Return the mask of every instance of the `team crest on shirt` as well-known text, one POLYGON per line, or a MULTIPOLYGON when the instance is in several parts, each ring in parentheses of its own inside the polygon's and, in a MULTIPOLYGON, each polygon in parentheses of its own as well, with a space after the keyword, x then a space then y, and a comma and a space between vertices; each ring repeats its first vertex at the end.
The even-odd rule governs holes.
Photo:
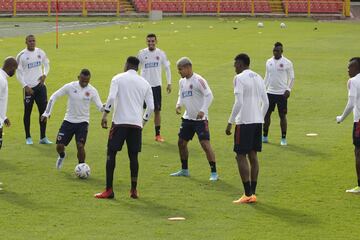
POLYGON ((36 56, 40 59, 41 59, 41 55, 36 56))
POLYGON ((75 88, 74 93, 77 93, 77 90, 75 88))
POLYGON ((193 85, 191 83, 189 87, 191 89, 193 89, 193 85))
POLYGON ((27 57, 26 60, 29 60, 29 57, 27 57))
POLYGON ((283 68, 285 66, 281 63, 279 66, 281 67, 279 68, 283 68))
POLYGON ((90 93, 89 92, 85 92, 85 96, 88 97, 90 96, 90 93))
POLYGON ((159 60, 161 58, 158 56, 156 56, 156 59, 159 60))

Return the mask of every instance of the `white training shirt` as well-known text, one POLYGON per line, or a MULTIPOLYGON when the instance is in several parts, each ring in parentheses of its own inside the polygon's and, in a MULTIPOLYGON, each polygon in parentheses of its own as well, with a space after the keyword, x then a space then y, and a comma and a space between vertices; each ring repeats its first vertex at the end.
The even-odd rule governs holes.
POLYGON ((112 120, 114 124, 134 125, 143 128, 143 119, 148 120, 151 114, 154 110, 154 106, 152 90, 150 85, 143 77, 139 76, 135 70, 130 69, 126 72, 114 76, 111 82, 110 90, 108 98, 105 106, 105 110, 108 111, 113 107, 114 111, 112 120), (143 104, 145 100, 147 107, 146 111, 143 116, 143 104))
POLYGON ((7 110, 8 94, 8 85, 7 78, 9 77, 7 73, 2 69, 0 69, 0 127, 1 129, 4 122, 7 118, 6 114, 7 110))
POLYGON ((233 107, 232 113, 229 119, 229 123, 243 124, 264 123, 264 117, 267 111, 269 104, 268 99, 265 88, 264 82, 261 76, 255 72, 249 69, 248 69, 235 76, 234 81, 234 85, 235 103, 233 107))
POLYGON ((156 48, 152 51, 146 48, 139 51, 138 56, 139 61, 140 59, 141 76, 145 78, 149 83, 151 87, 162 86, 162 66, 164 66, 166 75, 167 83, 171 85, 171 78, 170 63, 167 58, 165 52, 160 49, 156 48))
POLYGON ((360 73, 354 77, 349 79, 348 84, 348 96, 350 97, 354 97, 355 99, 354 106, 353 110, 354 122, 359 122, 360 118, 360 73))
POLYGON ((201 76, 193 72, 193 75, 189 78, 183 78, 179 80, 179 95, 177 103, 177 107, 180 106, 184 106, 186 110, 183 116, 184 119, 195 120, 204 120, 208 119, 208 109, 213 99, 213 95, 211 90, 206 80, 201 76), (197 115, 201 111, 205 113, 203 119, 196 119, 197 115))
POLYGON ((49 60, 46 55, 44 51, 39 48, 35 48, 34 51, 30 51, 26 48, 20 52, 17 56, 18 68, 16 72, 17 78, 20 83, 23 87, 27 86, 33 88, 39 84, 39 78, 43 75, 48 75, 50 68, 49 64, 49 60))
POLYGON ((294 78, 295 80, 293 65, 291 61, 286 58, 287 57, 282 56, 281 58, 277 60, 273 57, 267 60, 266 65, 265 82, 266 90, 267 88, 267 93, 279 95, 283 95, 286 90, 291 91, 294 83, 294 78))
POLYGON ((100 98, 97 90, 93 86, 89 84, 84 88, 80 86, 79 81, 74 81, 66 84, 54 93, 52 95, 49 100, 47 107, 45 111, 42 115, 48 117, 50 116, 54 105, 57 98, 62 97, 60 96, 68 95, 67 110, 64 119, 69 122, 74 123, 89 122, 90 112, 90 103, 91 101, 95 103, 98 110, 103 112, 103 105, 100 98))

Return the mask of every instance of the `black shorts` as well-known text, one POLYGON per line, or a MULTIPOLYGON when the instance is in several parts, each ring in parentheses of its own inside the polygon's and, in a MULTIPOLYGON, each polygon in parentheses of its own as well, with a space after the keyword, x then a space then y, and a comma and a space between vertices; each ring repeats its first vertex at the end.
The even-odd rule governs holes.
POLYGON ((353 129, 353 145, 357 147, 360 147, 360 121, 356 122, 354 122, 353 129))
POLYGON ((56 144, 63 144, 66 146, 69 144, 73 136, 75 135, 76 144, 77 143, 81 143, 85 144, 86 142, 88 131, 88 123, 86 122, 76 123, 72 123, 65 120, 64 120, 59 130, 57 137, 56 144))
MULTIPOLYGON (((154 104, 154 110, 157 111, 161 111, 162 96, 161 91, 161 86, 155 86, 157 87, 152 87, 153 98, 154 104)), ((144 103, 143 108, 146 109, 146 103, 144 103)))
POLYGON ((208 121, 206 120, 195 121, 195 120, 182 119, 182 121, 180 129, 178 136, 186 141, 191 141, 195 133, 199 136, 198 137, 199 141, 204 140, 210 140, 210 136, 208 124, 208 121))
POLYGON ((262 124, 260 123, 256 123, 252 124, 244 124, 236 125, 235 129, 234 140, 234 147, 233 151, 239 154, 247 154, 251 151, 261 152, 262 146, 262 124))
POLYGON ((112 150, 113 151, 121 151, 124 143, 126 139, 126 141, 128 152, 135 153, 141 152, 142 138, 142 129, 139 127, 131 125, 118 125, 112 124, 112 126, 109 133, 108 144, 108 148, 112 150))
POLYGON ((42 111, 43 108, 45 112, 47 101, 47 90, 46 85, 44 85, 38 84, 38 85, 32 88, 33 92, 33 94, 27 94, 24 90, 24 104, 25 108, 32 108, 34 101, 36 102, 36 103, 39 107, 39 111, 42 111))
POLYGON ((287 99, 284 95, 280 95, 267 93, 268 98, 269 102, 268 114, 269 112, 273 112, 275 109, 276 104, 278 109, 279 114, 287 114, 287 99))

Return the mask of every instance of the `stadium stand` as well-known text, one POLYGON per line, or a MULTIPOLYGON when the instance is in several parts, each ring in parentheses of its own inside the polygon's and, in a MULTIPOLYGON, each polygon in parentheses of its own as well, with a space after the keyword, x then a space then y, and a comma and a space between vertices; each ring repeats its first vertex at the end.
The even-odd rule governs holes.
MULTIPOLYGON (((310 1, 310 12, 313 13, 341 13, 343 10, 343 2, 340 0, 323 0, 319 1, 310 1)), ((304 13, 308 12, 308 2, 303 0, 289 0, 288 3, 288 12, 291 13, 304 13)), ((284 9, 286 5, 286 0, 283 0, 284 9)))
MULTIPOLYGON (((172 0, 151 0, 151 10, 160 10, 166 13, 181 13, 185 10, 186 13, 194 13, 198 14, 205 13, 217 13, 217 12, 230 14, 233 13, 252 13, 252 0, 172 0)), ((324 13, 337 14, 341 14, 343 10, 343 0, 310 0, 309 2, 306 0, 253 0, 254 13, 284 13, 287 6, 288 13, 308 13, 308 3, 310 3, 310 12, 320 14, 324 13)), ((85 6, 82 0, 59 0, 59 10, 64 13, 81 12, 85 10, 88 12, 101 13, 116 12, 119 5, 119 12, 130 12, 147 13, 149 10, 149 0, 85 0, 85 6)), ((51 12, 55 12, 55 1, 41 0, 16 0, 16 10, 18 13, 43 12, 47 12, 49 2, 51 2, 51 12)), ((9 12, 13 12, 14 0, 0 0, 0 13, 9 12)))

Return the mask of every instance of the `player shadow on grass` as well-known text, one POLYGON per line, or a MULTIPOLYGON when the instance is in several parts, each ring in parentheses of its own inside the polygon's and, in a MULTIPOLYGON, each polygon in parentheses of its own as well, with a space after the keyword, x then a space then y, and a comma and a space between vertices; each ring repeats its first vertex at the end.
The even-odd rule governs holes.
POLYGON ((215 182, 210 181, 206 178, 207 179, 200 179, 192 177, 187 178, 192 181, 197 183, 200 187, 206 190, 213 191, 219 191, 223 192, 228 196, 234 197, 234 193, 238 193, 241 192, 241 188, 239 187, 237 187, 226 182, 220 178, 218 181, 213 181, 215 182))
POLYGON ((261 213, 267 215, 278 218, 282 221, 288 222, 292 224, 305 225, 316 225, 320 224, 320 220, 313 216, 312 216, 307 213, 292 209, 288 208, 278 207, 280 206, 271 205, 260 201, 254 204, 249 204, 252 208, 261 213))
POLYGON ((272 147, 276 147, 280 149, 284 149, 285 151, 289 151, 293 152, 297 154, 308 156, 315 156, 320 157, 318 156, 325 157, 329 156, 330 155, 326 152, 318 150, 316 150, 302 146, 294 144, 290 144, 284 147, 285 146, 281 146, 277 143, 272 143, 268 142, 270 143, 266 143, 266 145, 271 145, 272 147))
POLYGON ((25 208, 34 210, 33 209, 41 208, 39 207, 35 201, 31 201, 27 196, 26 198, 26 194, 13 192, 14 191, 10 191, 5 188, 0 194, 0 199, 9 202, 10 204, 19 206, 25 208))
POLYGON ((174 207, 170 207, 166 205, 160 204, 158 200, 154 199, 152 199, 142 198, 140 195, 140 198, 136 200, 131 199, 127 201, 119 201, 122 206, 126 206, 128 210, 129 209, 130 209, 134 212, 136 212, 140 215, 145 215, 151 218, 155 216, 166 219, 169 217, 179 216, 188 218, 192 216, 191 215, 190 213, 182 209, 178 209, 174 207))
POLYGON ((17 168, 17 163, 15 164, 11 164, 4 161, 1 161, 1 165, 0 172, 13 171, 15 171, 17 168))
POLYGON ((89 184, 93 186, 99 187, 103 187, 105 183, 105 179, 101 179, 95 178, 92 176, 86 179, 81 179, 76 176, 72 171, 64 171, 60 173, 65 177, 65 179, 73 182, 75 181, 79 183, 77 184, 89 184))

